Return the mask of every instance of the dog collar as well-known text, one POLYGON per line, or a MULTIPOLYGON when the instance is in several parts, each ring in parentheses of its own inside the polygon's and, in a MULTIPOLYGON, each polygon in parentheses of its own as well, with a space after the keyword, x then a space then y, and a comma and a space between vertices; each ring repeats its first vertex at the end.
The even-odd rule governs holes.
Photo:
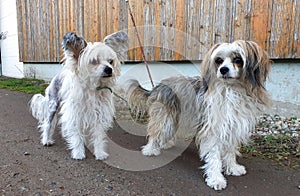
POLYGON ((100 86, 96 87, 96 89, 97 91, 105 89, 109 90, 112 94, 113 93, 112 89, 109 87, 105 86, 103 87, 100 86))

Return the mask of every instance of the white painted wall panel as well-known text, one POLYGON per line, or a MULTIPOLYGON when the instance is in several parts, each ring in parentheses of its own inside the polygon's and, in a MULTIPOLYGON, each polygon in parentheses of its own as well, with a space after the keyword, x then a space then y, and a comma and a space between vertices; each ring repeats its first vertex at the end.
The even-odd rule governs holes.
POLYGON ((23 64, 22 62, 19 62, 19 56, 18 37, 17 24, 16 1, 14 0, 1 0, 0 3, 0 32, 7 32, 7 38, 5 39, 0 41, 1 43, 1 49, 2 71, 2 75, 12 77, 20 78, 24 77, 23 64))

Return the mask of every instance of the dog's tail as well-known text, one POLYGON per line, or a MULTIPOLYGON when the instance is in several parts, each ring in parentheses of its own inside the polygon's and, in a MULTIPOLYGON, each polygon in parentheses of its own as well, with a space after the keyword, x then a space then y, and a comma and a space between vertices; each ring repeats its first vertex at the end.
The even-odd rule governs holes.
POLYGON ((46 118, 48 113, 48 99, 44 96, 40 94, 35 94, 30 101, 29 104, 32 116, 38 120, 39 122, 40 127, 46 118))
POLYGON ((151 92, 147 90, 142 87, 141 86, 137 80, 131 79, 125 83, 125 95, 127 99, 131 112, 138 118, 145 117, 143 116, 147 115, 149 107, 148 98, 151 92))

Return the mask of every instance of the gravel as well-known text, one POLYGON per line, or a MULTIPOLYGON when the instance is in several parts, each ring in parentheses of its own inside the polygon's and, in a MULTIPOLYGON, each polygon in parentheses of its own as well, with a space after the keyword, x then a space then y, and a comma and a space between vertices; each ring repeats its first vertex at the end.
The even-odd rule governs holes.
POLYGON ((300 130, 300 118, 294 117, 282 117, 278 115, 270 116, 272 115, 265 114, 260 117, 260 118, 255 130, 254 130, 253 134, 264 135, 284 134, 291 137, 295 138, 299 138, 300 130))

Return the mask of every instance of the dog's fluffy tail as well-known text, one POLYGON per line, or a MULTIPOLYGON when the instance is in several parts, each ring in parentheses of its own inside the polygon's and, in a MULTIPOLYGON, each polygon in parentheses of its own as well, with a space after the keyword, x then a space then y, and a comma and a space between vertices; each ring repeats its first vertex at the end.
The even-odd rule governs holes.
POLYGON ((32 116, 38 120, 39 122, 40 127, 45 120, 47 116, 48 112, 48 99, 44 96, 40 94, 35 94, 30 101, 29 104, 32 116))
POLYGON ((142 87, 141 86, 137 80, 131 79, 127 81, 125 85, 125 95, 126 97, 131 110, 131 112, 135 114, 136 118, 140 118, 145 116, 146 115, 147 115, 149 107, 148 98, 151 92, 147 90, 142 87))

